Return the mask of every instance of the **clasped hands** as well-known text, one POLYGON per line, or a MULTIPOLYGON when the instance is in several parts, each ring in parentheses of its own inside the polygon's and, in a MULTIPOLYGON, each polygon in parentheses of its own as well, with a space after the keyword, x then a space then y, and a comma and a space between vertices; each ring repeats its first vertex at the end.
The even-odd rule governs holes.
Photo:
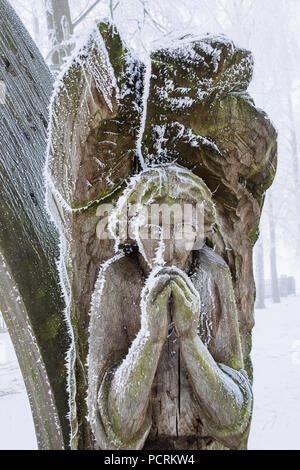
POLYGON ((142 293, 143 317, 152 341, 164 341, 168 333, 169 325, 171 321, 169 304, 172 300, 172 320, 179 338, 186 337, 194 337, 197 333, 200 311, 200 297, 192 282, 184 272, 175 267, 163 267, 150 276, 142 293))

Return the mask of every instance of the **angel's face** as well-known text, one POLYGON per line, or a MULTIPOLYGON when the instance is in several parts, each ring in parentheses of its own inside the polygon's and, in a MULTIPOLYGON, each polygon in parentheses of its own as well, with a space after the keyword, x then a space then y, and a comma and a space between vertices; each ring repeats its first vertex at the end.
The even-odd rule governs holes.
POLYGON ((171 218, 171 211, 164 211, 165 217, 162 215, 158 216, 152 211, 147 222, 139 226, 139 247, 145 259, 150 266, 174 266, 183 269, 190 254, 193 249, 197 235, 197 228, 192 212, 188 212, 182 217, 184 211, 180 211, 180 208, 183 208, 183 203, 179 203, 177 215, 172 212, 171 218))

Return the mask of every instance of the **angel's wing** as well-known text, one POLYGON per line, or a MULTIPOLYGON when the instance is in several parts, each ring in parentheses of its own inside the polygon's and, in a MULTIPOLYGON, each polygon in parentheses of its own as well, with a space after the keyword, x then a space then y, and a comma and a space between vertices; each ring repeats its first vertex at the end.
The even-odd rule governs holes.
POLYGON ((108 195, 130 174, 133 165, 140 122, 144 66, 124 45, 114 27, 106 23, 97 24, 86 42, 75 54, 59 77, 51 106, 50 132, 48 146, 47 180, 55 194, 72 209, 87 207, 91 203, 108 195))

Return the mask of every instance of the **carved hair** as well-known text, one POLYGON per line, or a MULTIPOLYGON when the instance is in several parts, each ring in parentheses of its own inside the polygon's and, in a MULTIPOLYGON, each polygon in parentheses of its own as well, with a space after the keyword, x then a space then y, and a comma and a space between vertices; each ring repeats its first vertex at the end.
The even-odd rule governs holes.
POLYGON ((128 220, 128 210, 132 207, 140 208, 151 205, 155 203, 162 203, 165 201, 182 201, 193 204, 200 203, 204 203, 204 221, 205 227, 208 231, 217 223, 217 217, 215 207, 212 198, 212 194, 202 179, 195 175, 190 170, 175 164, 167 164, 165 165, 156 165, 146 169, 131 178, 128 185, 123 194, 119 199, 115 209, 111 214, 109 218, 109 229, 116 240, 116 244, 120 245, 120 238, 125 238, 117 234, 122 222, 126 223, 135 215, 130 215, 128 220))

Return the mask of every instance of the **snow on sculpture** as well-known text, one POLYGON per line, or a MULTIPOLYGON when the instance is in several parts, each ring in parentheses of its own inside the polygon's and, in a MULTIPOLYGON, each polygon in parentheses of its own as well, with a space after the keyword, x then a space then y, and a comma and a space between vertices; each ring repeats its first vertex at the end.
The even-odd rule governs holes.
MULTIPOLYGON (((230 448, 243 448, 247 439, 252 407, 251 386, 244 365, 239 332, 237 311, 229 268, 219 256, 202 242, 202 248, 194 252, 188 227, 194 221, 184 217, 182 237, 174 237, 175 222, 171 223, 171 237, 168 224, 160 223, 161 232, 158 237, 147 237, 144 229, 138 244, 141 249, 114 257, 101 273, 96 283, 92 300, 89 346, 88 406, 91 425, 101 449, 187 449, 218 448, 221 443, 230 448), (203 316, 209 315, 209 330, 204 327, 203 316), (162 239, 164 246, 159 259, 156 255, 162 239), (130 279, 128 283, 128 269, 130 265, 130 279)), ((215 216, 210 192, 201 179, 185 169, 172 165, 151 168, 134 177, 124 198, 120 198, 116 210, 117 216, 123 214, 127 206, 139 201, 150 208, 159 200, 160 205, 178 203, 185 205, 205 202, 206 237, 215 216)), ((135 216, 136 234, 146 221, 135 216)), ((200 229, 195 225, 194 240, 200 229)), ((154 224, 150 216, 149 229, 154 224)))
POLYGON ((85 44, 78 49, 58 80, 52 100, 46 172, 48 208, 61 234, 60 276, 66 302, 66 317, 72 342, 68 357, 71 437, 72 449, 190 449, 245 448, 250 425, 252 400, 251 390, 252 370, 250 357, 255 289, 253 280, 252 257, 265 192, 272 182, 276 165, 276 132, 265 114, 256 108, 246 91, 252 76, 252 58, 249 52, 238 48, 224 36, 184 37, 164 45, 151 53, 147 66, 124 44, 114 26, 107 23, 99 23, 85 44), (168 227, 173 235, 166 237, 163 221, 145 220, 143 208, 161 204, 167 206, 173 203, 179 206, 204 204, 203 226, 187 222, 181 230, 184 238, 176 239, 174 217, 168 227), (128 203, 137 210, 129 216, 130 242, 114 228, 126 212, 128 203), (115 209, 108 215, 111 237, 99 237, 99 217, 111 204, 115 209), (154 238, 142 236, 147 230, 156 234, 154 238))

